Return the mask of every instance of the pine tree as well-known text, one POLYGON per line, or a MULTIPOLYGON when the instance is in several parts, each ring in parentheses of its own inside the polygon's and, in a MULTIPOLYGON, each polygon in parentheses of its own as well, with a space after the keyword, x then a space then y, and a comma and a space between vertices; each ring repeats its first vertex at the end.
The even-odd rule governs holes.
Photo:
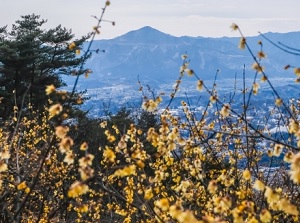
MULTIPOLYGON (((25 108, 30 105, 36 110, 43 111, 49 97, 45 93, 45 86, 52 84, 57 88, 65 86, 65 84, 62 80, 62 75, 80 75, 86 72, 82 66, 90 55, 80 56, 76 54, 88 37, 88 36, 73 41, 74 37, 70 30, 61 27, 60 25, 52 29, 46 30, 41 27, 48 21, 40 19, 40 16, 33 14, 31 15, 21 16, 22 20, 17 20, 13 26, 11 32, 7 31, 7 27, 0 28, 0 98, 2 98, 2 102, 0 105, 0 117, 7 119, 12 112, 14 105, 21 109, 25 108), (74 42, 72 49, 69 47, 72 42, 74 42)), ((71 94, 74 96, 78 96, 78 94, 71 94)))

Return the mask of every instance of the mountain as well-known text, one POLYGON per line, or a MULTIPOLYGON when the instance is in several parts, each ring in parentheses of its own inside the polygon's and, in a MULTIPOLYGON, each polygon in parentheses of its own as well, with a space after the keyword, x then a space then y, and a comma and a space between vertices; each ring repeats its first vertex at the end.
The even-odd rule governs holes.
MULTIPOLYGON (((217 38, 193 37, 184 36, 176 37, 159 31, 153 28, 146 26, 110 40, 98 40, 93 42, 92 50, 99 49, 99 53, 94 53, 85 66, 94 72, 87 78, 80 77, 78 88, 82 90, 88 89, 87 93, 91 98, 86 108, 93 110, 93 114, 97 114, 97 109, 103 107, 103 103, 123 105, 129 102, 139 102, 143 95, 139 92, 138 78, 144 86, 148 84, 155 93, 165 92, 167 96, 172 92, 172 87, 179 76, 179 69, 182 64, 181 54, 187 53, 190 61, 190 66, 204 82, 211 86, 217 70, 221 70, 218 74, 218 88, 220 95, 230 95, 235 90, 240 90, 242 85, 243 68, 245 64, 245 73, 248 87, 251 88, 255 71, 250 68, 254 61, 249 52, 238 48, 240 38, 231 38, 227 37, 217 38), (235 75, 239 80, 234 88, 235 75)), ((285 98, 298 97, 299 86, 294 84, 295 75, 292 70, 284 70, 283 67, 287 65, 300 66, 298 56, 284 52, 276 47, 261 36, 255 36, 245 38, 255 56, 261 48, 257 41, 263 41, 262 49, 268 57, 262 60, 262 64, 268 77, 273 80, 273 84, 285 98)), ((174 101, 174 106, 180 105, 180 101, 188 97, 198 103, 203 94, 196 91, 195 77, 184 77, 180 91, 174 101)), ((280 42, 286 45, 285 49, 293 48, 300 49, 300 32, 293 32, 289 33, 266 33, 265 36, 276 43, 280 42)), ((262 84, 262 91, 266 92, 264 99, 258 98, 256 104, 261 104, 263 100, 273 103, 274 99, 273 92, 262 84)), ((65 79, 71 89, 75 78, 71 76, 65 79)))
POLYGON ((152 44, 160 44, 164 42, 166 42, 176 44, 177 40, 177 38, 168 34, 166 34, 160 31, 149 26, 145 26, 137 30, 131 31, 121 36, 114 39, 115 40, 119 42, 125 42, 123 43, 129 42, 137 44, 145 45, 152 44))
MULTIPOLYGON (((94 71, 89 79, 82 79, 81 82, 82 87, 91 88, 116 84, 137 82, 137 78, 153 85, 164 83, 174 82, 179 74, 179 68, 182 64, 181 55, 185 53, 189 54, 190 66, 202 79, 213 79, 217 69, 221 71, 218 78, 232 78, 236 75, 242 77, 244 63, 246 66, 246 75, 252 77, 254 72, 251 68, 253 60, 247 50, 241 50, 238 48, 239 38, 230 38, 226 37, 218 38, 192 37, 185 36, 181 37, 176 37, 159 31, 153 28, 147 26, 140 29, 129 32, 121 36, 108 40, 98 40, 93 43, 92 48, 95 49, 105 50, 105 53, 94 54, 85 66, 94 71)), ((287 64, 298 65, 298 57, 285 53, 271 44, 260 36, 248 37, 247 41, 255 54, 261 49, 257 42, 263 39, 263 50, 267 54, 267 58, 262 63, 266 68, 266 73, 271 77, 293 77, 292 71, 286 71, 282 68, 287 64)), ((275 42, 279 41, 289 46, 300 49, 300 32, 294 32, 285 34, 273 33, 267 33, 264 35, 275 42)))

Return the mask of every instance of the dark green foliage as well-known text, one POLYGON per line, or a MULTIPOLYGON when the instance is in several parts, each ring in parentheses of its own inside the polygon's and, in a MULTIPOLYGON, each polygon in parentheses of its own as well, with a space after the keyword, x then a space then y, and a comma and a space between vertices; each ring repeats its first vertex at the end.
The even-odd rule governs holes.
POLYGON ((121 134, 125 134, 129 128, 131 124, 135 123, 134 122, 133 118, 131 116, 131 111, 127 109, 125 108, 127 107, 122 107, 115 115, 111 115, 110 119, 108 122, 108 126, 111 127, 114 125, 118 128, 121 134))
POLYGON ((74 148, 78 153, 83 153, 79 151, 79 146, 84 142, 88 142, 88 150, 91 154, 95 155, 95 159, 93 163, 95 164, 94 168, 98 169, 102 158, 102 154, 103 150, 107 146, 111 144, 107 139, 105 132, 106 129, 100 127, 100 123, 106 120, 107 124, 107 128, 115 135, 115 131, 111 126, 116 126, 120 131, 120 135, 116 135, 116 140, 120 140, 120 137, 126 133, 129 128, 130 130, 130 125, 136 123, 137 128, 142 130, 144 134, 139 135, 139 139, 143 142, 144 148, 149 155, 154 156, 156 152, 156 148, 151 145, 151 143, 146 140, 147 132, 149 128, 154 127, 156 130, 159 127, 157 115, 144 111, 135 118, 132 117, 132 111, 123 106, 116 114, 109 114, 107 119, 96 118, 92 118, 88 117, 85 113, 78 114, 76 118, 76 123, 70 125, 70 134, 74 140, 78 148, 74 148))
POLYGON ((61 75, 82 75, 85 71, 80 69, 89 56, 77 56, 75 50, 81 48, 83 43, 89 37, 85 37, 74 41, 76 44, 76 48, 71 50, 68 47, 74 37, 70 30, 61 27, 60 25, 52 29, 45 30, 41 27, 46 23, 46 20, 40 20, 38 15, 31 15, 21 16, 22 20, 18 20, 12 27, 12 31, 8 32, 6 27, 0 28, 0 97, 3 97, 0 112, 0 117, 7 118, 12 112, 13 105, 17 105, 18 109, 26 108, 30 105, 36 110, 43 111, 49 97, 45 93, 45 86, 52 84, 57 88, 65 86, 65 83, 61 80, 61 75))
POLYGON ((158 119, 156 114, 143 110, 138 120, 137 125, 143 132, 147 132, 149 129, 150 128, 157 128, 158 126, 158 119))
POLYGON ((156 149, 156 148, 151 145, 151 143, 146 140, 147 132, 150 128, 155 128, 153 129, 158 130, 159 124, 158 118, 156 114, 143 110, 140 115, 140 116, 137 121, 137 125, 143 132, 142 139, 142 143, 143 141, 145 151, 151 156, 155 154, 157 150, 156 149))

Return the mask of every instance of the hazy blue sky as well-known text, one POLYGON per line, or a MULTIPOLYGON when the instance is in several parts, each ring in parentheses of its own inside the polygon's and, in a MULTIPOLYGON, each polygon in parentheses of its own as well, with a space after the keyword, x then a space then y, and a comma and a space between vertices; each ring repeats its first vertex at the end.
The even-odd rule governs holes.
MULTIPOLYGON (((256 35, 258 31, 265 32, 271 31, 276 32, 300 31, 300 0, 252 0, 248 1, 244 0, 111 0, 111 4, 108 8, 104 18, 108 20, 112 20, 116 21, 116 26, 111 26, 111 24, 103 23, 101 33, 97 38, 100 39, 112 38, 120 35, 132 30, 148 25, 167 33, 177 36, 189 35, 190 36, 210 36, 214 37, 227 36, 235 36, 238 34, 231 31, 229 27, 233 22, 238 24, 242 29, 245 35, 256 35)), ((41 15, 41 17, 48 20, 47 27, 53 27, 59 24, 71 29, 77 36, 82 35, 90 31, 96 22, 90 15, 100 15, 101 10, 106 0, 0 0, 0 26, 10 25, 22 15, 33 13, 41 15)))

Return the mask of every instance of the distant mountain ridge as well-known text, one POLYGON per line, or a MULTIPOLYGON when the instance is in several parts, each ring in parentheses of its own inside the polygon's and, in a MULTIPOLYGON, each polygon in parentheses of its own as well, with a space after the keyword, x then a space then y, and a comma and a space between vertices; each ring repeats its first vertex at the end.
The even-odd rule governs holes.
POLYGON ((137 44, 158 44, 165 41, 169 41, 172 39, 173 39, 175 43, 176 39, 178 38, 173 36, 162 32, 149 26, 146 26, 141 28, 140 29, 131 31, 121 36, 114 38, 114 40, 128 42, 133 42, 133 41, 137 44))
MULTIPOLYGON (((85 66, 92 70, 93 74, 87 79, 81 79, 80 83, 83 88, 92 88, 102 86, 111 86, 115 84, 130 84, 133 82, 137 82, 137 78, 153 85, 158 84, 173 82, 178 78, 179 72, 179 68, 182 64, 181 55, 185 53, 189 54, 190 66, 203 79, 212 79, 218 69, 221 71, 218 78, 231 78, 236 75, 241 77, 244 65, 246 66, 246 76, 253 76, 255 72, 250 68, 253 61, 248 51, 238 49, 239 38, 234 38, 224 37, 220 38, 190 37, 187 36, 177 37, 167 34, 148 26, 146 26, 110 40, 98 40, 93 43, 92 48, 95 49, 105 50, 105 53, 94 54, 85 66)), ((263 40, 263 49, 268 57, 261 62, 266 68, 266 73, 271 77, 293 77, 292 71, 287 71, 282 68, 288 64, 299 66, 299 57, 285 53, 274 46, 260 36, 248 37, 247 41, 255 54, 261 49, 257 42, 263 40)), ((270 33, 264 34, 274 42, 281 42, 288 46, 300 49, 300 32, 293 32, 291 33, 270 33)))

